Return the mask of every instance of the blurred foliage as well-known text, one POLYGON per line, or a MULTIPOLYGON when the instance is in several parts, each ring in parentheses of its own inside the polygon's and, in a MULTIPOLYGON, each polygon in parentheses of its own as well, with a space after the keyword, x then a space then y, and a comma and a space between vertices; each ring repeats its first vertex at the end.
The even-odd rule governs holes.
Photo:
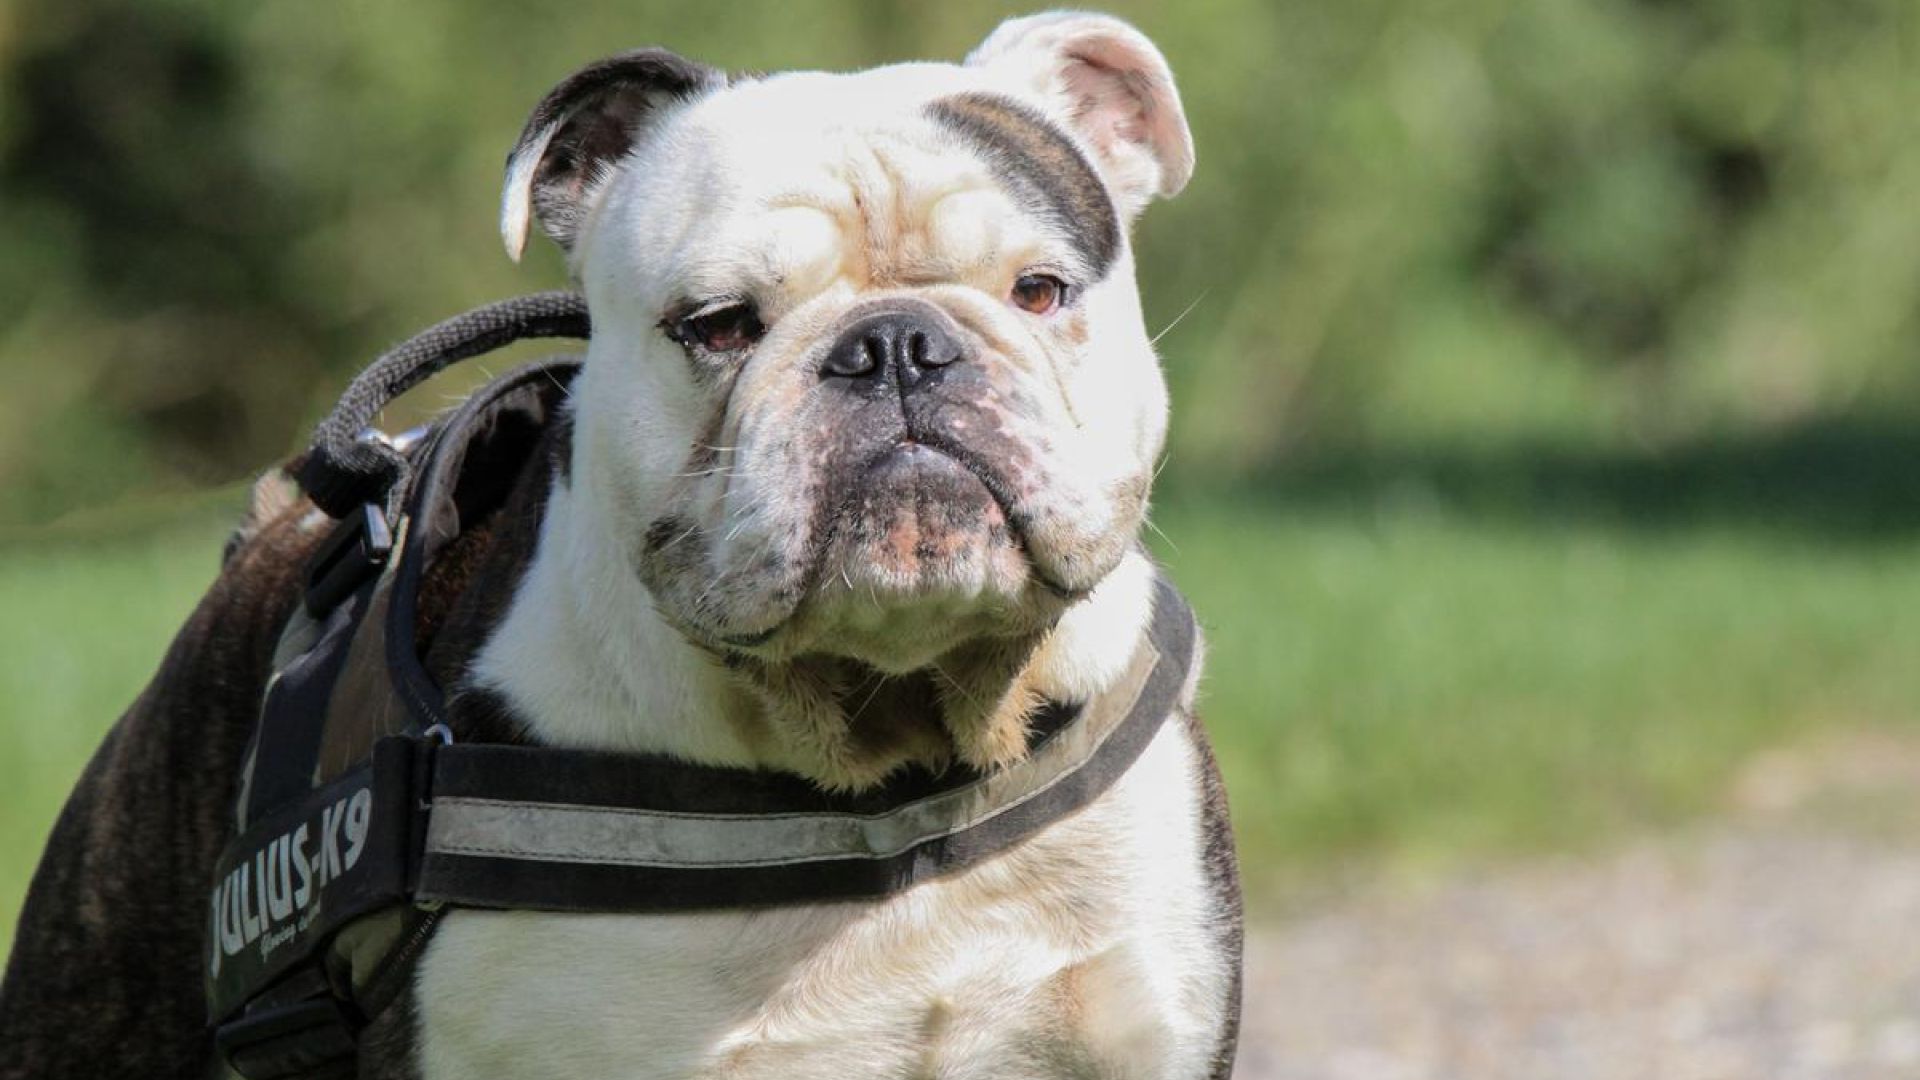
MULTIPOLYGON (((1920 410, 1920 16, 1911 0, 1475 0, 1325 3, 1121 0, 1111 5, 1161 43, 1179 76, 1199 146, 1200 171, 1186 195, 1147 214, 1139 238, 1144 289, 1176 389, 1175 473, 1244 479, 1334 454, 1389 455, 1439 446, 1647 454, 1864 418, 1898 428, 1920 410)), ((562 270, 550 249, 519 269, 501 257, 493 229, 501 159, 533 100, 583 61, 651 41, 733 68, 852 67, 899 59, 960 56, 1013 7, 851 0, 822 3, 571 3, 564 10, 483 0, 318 4, 273 0, 13 0, 0 8, 0 492, 0 520, 38 521, 133 490, 179 490, 245 474, 293 448, 348 375, 380 347, 424 323, 491 298, 558 284, 562 270)))

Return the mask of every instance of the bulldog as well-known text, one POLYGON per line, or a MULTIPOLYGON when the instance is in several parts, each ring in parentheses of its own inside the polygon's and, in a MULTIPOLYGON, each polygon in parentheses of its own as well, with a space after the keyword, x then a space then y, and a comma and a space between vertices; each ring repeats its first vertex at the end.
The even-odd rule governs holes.
MULTIPOLYGON (((501 511, 467 532, 431 572, 419 615, 432 669, 451 689, 457 737, 666 755, 684 761, 796 774, 829 791, 862 792, 907 768, 1000 770, 1020 762, 1036 702, 1089 700, 1115 685, 1146 633, 1158 573, 1137 541, 1167 424, 1167 391, 1141 315, 1128 229, 1150 201, 1183 188, 1195 156, 1169 65, 1144 35, 1115 18, 1072 12, 1007 21, 961 64, 913 63, 860 72, 731 76, 661 49, 634 51, 580 69, 539 102, 508 161, 500 228, 515 259, 536 226, 561 246, 592 314, 593 337, 563 413, 501 511)), ((399 999, 363 1034, 363 1077, 849 1078, 1216 1077, 1230 1074, 1239 1008, 1240 905, 1222 789, 1193 705, 1197 655, 1171 721, 1099 799, 983 864, 882 899, 652 916, 450 910, 399 999)), ((236 776, 305 560, 328 524, 280 475, 268 476, 221 575, 145 692, 106 739, 58 822, 23 915, 0 1006, 0 1075, 205 1077, 216 1070, 202 995, 206 881, 230 829, 236 776)))

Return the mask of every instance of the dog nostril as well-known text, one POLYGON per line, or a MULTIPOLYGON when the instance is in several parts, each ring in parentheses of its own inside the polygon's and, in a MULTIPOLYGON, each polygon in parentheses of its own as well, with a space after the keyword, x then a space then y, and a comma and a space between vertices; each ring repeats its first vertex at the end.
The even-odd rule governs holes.
POLYGON ((939 319, 910 310, 886 311, 867 316, 846 329, 826 355, 819 369, 823 376, 852 379, 888 378, 899 381, 903 387, 917 377, 916 373, 940 368, 965 358, 959 340, 938 324, 939 319))
POLYGON ((943 333, 915 333, 914 338, 912 356, 913 363, 923 368, 936 368, 945 366, 959 359, 961 354, 958 345, 943 333))
POLYGON ((828 355, 822 367, 823 373, 829 376, 853 378, 866 375, 874 371, 879 365, 876 358, 882 355, 881 347, 869 336, 849 346, 845 344, 835 347, 828 355))

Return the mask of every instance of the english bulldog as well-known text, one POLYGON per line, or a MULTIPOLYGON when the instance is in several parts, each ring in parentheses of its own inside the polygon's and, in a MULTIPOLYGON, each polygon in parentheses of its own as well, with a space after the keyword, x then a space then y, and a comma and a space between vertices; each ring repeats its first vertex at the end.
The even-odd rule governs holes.
MULTIPOLYGON (((565 414, 503 512, 467 533, 433 570, 420 612, 431 668, 452 688, 458 737, 663 754, 691 762, 795 773, 828 790, 862 791, 907 767, 1001 769, 1020 760, 1035 703, 1092 699, 1117 680, 1146 632, 1157 573, 1138 541, 1167 424, 1167 394, 1138 298, 1129 229, 1148 203, 1187 184, 1195 155, 1168 63, 1141 32, 1102 14, 1052 13, 1005 22, 960 64, 914 63, 850 73, 732 76, 659 48, 629 52, 582 68, 539 102, 508 162, 500 228, 516 259, 536 226, 561 246, 590 308, 594 333, 565 414)), ((364 1033, 363 1077, 811 1078, 1227 1077, 1239 1009, 1240 905, 1222 789, 1193 705, 1197 658, 1172 720, 1101 798, 987 862, 881 900, 649 916, 455 910, 445 916, 402 998, 364 1033)), ((327 524, 280 476, 267 477, 232 557, 149 687, 107 738, 57 825, 22 918, 0 1008, 0 1075, 202 1077, 217 1071, 201 997, 205 883, 230 829, 235 780, 302 566, 327 524)))

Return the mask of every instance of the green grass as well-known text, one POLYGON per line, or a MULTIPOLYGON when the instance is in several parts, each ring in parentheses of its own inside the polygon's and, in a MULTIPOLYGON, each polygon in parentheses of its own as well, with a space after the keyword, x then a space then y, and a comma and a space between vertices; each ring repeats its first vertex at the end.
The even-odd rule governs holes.
MULTIPOLYGON (((1211 643, 1204 712, 1221 750, 1251 880, 1268 894, 1348 859, 1424 862, 1586 844, 1628 829, 1669 824, 1711 806, 1731 770, 1754 751, 1818 728, 1911 723, 1920 684, 1920 542, 1896 538, 1859 542, 1704 524, 1658 528, 1452 517, 1417 502, 1365 510, 1222 499, 1161 509, 1159 550, 1201 614, 1211 643)), ((0 928, 3 947, 52 817, 100 735, 137 692, 215 568, 223 526, 197 512, 192 521, 105 540, 66 538, 0 546, 0 928)))
POLYGON ((1631 828, 1669 824, 1712 806, 1736 765, 1758 749, 1826 727, 1911 724, 1920 693, 1920 542, 1856 543, 1710 525, 1654 529, 1453 519, 1426 507, 1370 514, 1214 502, 1155 515, 1170 540, 1157 545, 1208 627, 1210 656, 1202 709, 1221 752, 1244 854, 1263 887, 1282 886, 1295 869, 1362 855, 1411 861, 1579 845, 1631 828))
POLYGON ((49 829, 68 792, 101 736, 144 686, 177 629, 215 575, 226 524, 198 520, 192 525, 174 524, 150 535, 60 543, 37 542, 0 547, 0 953, 10 943, 19 906, 49 829))

